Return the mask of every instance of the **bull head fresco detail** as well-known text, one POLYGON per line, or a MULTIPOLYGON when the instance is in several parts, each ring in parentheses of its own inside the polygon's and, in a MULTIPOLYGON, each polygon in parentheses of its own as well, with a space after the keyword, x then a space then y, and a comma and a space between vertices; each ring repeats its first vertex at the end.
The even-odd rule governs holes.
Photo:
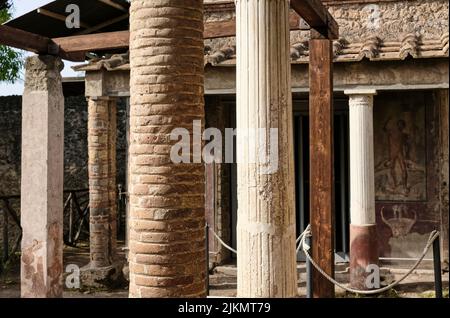
POLYGON ((406 206, 395 205, 392 207, 393 213, 393 217, 388 219, 385 216, 385 207, 381 207, 381 217, 384 223, 389 226, 395 238, 404 237, 409 234, 412 228, 416 223, 418 218, 416 210, 412 210, 414 217, 410 219, 406 214, 408 213, 406 206))

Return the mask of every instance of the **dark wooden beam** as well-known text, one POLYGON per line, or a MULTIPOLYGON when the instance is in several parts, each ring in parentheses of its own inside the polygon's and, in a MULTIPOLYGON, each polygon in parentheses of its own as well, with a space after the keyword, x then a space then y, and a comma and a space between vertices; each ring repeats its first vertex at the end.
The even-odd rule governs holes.
POLYGON ((80 51, 66 52, 57 45, 49 38, 11 27, 4 25, 0 25, 0 45, 4 45, 20 49, 39 54, 57 55, 66 60, 80 62, 85 61, 85 51, 80 51))
POLYGON ((4 45, 28 51, 40 54, 47 54, 49 51, 49 47, 52 43, 49 38, 45 37, 21 30, 4 25, 0 25, 0 45, 4 45))
POLYGON ((236 32, 236 22, 235 20, 231 20, 229 21, 213 22, 205 23, 204 26, 204 38, 206 39, 210 39, 224 37, 228 37, 235 36, 236 32))
MULTIPOLYGON (((318 39, 312 38, 309 45, 310 55, 309 75, 310 81, 310 180, 310 216, 312 231, 312 252, 313 258, 328 275, 334 277, 334 164, 333 141, 333 50, 332 39, 318 39)), ((313 294, 315 298, 334 298, 334 285, 331 283, 316 270, 313 270, 313 294)))
POLYGON ((98 0, 101 2, 105 4, 115 8, 124 12, 128 12, 129 10, 123 6, 110 0, 98 0))
POLYGON ((87 52, 83 51, 77 52, 64 52, 64 51, 60 49, 57 55, 59 55, 62 59, 74 62, 83 62, 86 60, 86 56, 87 52))
MULTIPOLYGON (((204 38, 206 39, 236 36, 236 22, 233 18, 233 20, 225 21, 211 22, 205 23, 204 30, 204 38)), ((291 12, 289 16, 289 22, 291 30, 299 30, 301 25, 301 19, 299 15, 295 12, 291 12)))
POLYGON ((337 23, 320 0, 291 0, 291 7, 308 23, 310 27, 314 29, 318 32, 322 34, 325 38, 332 39, 337 39, 339 36, 339 28, 337 23))
MULTIPOLYGON (((42 8, 38 8, 37 11, 37 13, 54 19, 57 20, 64 22, 67 20, 67 16, 56 13, 42 8)), ((91 27, 91 26, 85 23, 81 22, 80 21, 80 25, 81 27, 86 29, 91 27)))
POLYGON ((112 32, 92 34, 81 35, 64 37, 58 38, 52 38, 53 42, 59 46, 62 50, 68 53, 73 52, 86 51, 93 51, 115 49, 123 49, 128 48, 129 44, 129 31, 118 31, 116 32, 112 32))
MULTIPOLYGON (((74 56, 71 53, 77 53, 77 60, 85 52, 101 51, 119 49, 128 49, 129 45, 129 31, 122 31, 92 34, 83 34, 72 36, 49 39, 35 34, 5 26, 0 26, 3 28, 0 37, 0 44, 2 44, 41 54, 55 54, 60 51, 64 53, 66 57, 74 56), (54 48, 55 44, 60 50, 54 48), (48 46, 52 47, 49 52, 48 46)), ((235 20, 214 22, 205 23, 204 35, 204 39, 235 36, 236 31, 236 24, 235 20)), ((296 30, 300 29, 301 23, 301 19, 296 13, 292 12, 289 18, 289 22, 291 30, 296 30)))

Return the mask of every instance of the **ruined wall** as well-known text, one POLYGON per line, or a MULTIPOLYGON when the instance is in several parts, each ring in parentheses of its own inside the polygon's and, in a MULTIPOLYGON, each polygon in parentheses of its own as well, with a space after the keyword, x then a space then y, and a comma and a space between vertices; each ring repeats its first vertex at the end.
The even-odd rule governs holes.
MULTIPOLYGON (((64 176, 64 190, 88 189, 87 152, 87 103, 84 96, 65 98, 65 123, 64 176)), ((21 162, 21 107, 22 101, 21 96, 10 96, 8 97, 0 97, 0 197, 11 196, 20 194, 21 162)), ((125 184, 126 154, 126 110, 125 101, 121 99, 118 104, 118 135, 117 154, 118 166, 117 183, 125 184)), ((13 243, 17 235, 17 228, 10 219, 10 230, 9 241, 13 243)), ((3 224, 4 220, 3 213, 0 213, 0 255, 2 250, 3 224)), ((13 209, 19 213, 20 207, 20 199, 10 199, 13 209)), ((0 209, 4 209, 3 204, 0 199, 0 209)))
POLYGON ((372 1, 364 3, 349 4, 344 1, 340 3, 337 1, 327 4, 332 15, 338 23, 340 28, 341 36, 349 40, 357 40, 372 35, 377 36, 385 40, 396 40, 400 37, 410 33, 414 33, 426 38, 440 38, 443 32, 448 31, 449 23, 448 18, 449 12, 449 4, 448 0, 406 0, 402 1, 372 1))
MULTIPOLYGON (((421 40, 428 39, 440 40, 446 31, 448 39, 449 17, 449 0, 409 0, 397 1, 386 0, 360 1, 337 0, 333 1, 323 1, 340 27, 340 38, 350 42, 363 42, 372 37, 376 37, 383 41, 403 41, 408 34, 416 34, 421 40)), ((232 20, 235 16, 233 4, 209 11, 205 17, 206 22, 232 20)), ((208 40, 204 43, 213 51, 235 45, 235 37, 208 40)), ((291 35, 291 44, 303 42, 309 38, 309 31, 293 31, 291 35)))

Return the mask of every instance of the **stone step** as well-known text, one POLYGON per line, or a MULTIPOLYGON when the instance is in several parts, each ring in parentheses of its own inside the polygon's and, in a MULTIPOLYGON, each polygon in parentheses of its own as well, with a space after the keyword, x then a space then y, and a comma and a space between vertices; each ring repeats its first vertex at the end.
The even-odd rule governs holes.
MULTIPOLYGON (((233 276, 237 276, 237 269, 236 265, 232 264, 233 265, 224 265, 215 267, 212 272, 215 274, 219 274, 233 276)), ((335 269, 338 272, 346 272, 348 269, 348 264, 336 264, 335 269)), ((306 273, 306 265, 303 263, 301 263, 297 265, 297 271, 299 275, 303 273, 306 273)))
MULTIPOLYGON (((236 266, 232 265, 227 265, 225 266, 219 266, 215 268, 210 276, 210 288, 215 289, 222 289, 237 288, 237 270, 236 266)), ((340 266, 336 266, 335 279, 339 282, 346 284, 350 281, 349 269, 346 263, 340 266)), ((388 268, 381 268, 381 281, 388 284, 399 278, 397 273, 395 276, 388 268)), ((304 265, 297 266, 298 274, 298 278, 299 284, 305 284, 307 279, 306 272, 304 265)))

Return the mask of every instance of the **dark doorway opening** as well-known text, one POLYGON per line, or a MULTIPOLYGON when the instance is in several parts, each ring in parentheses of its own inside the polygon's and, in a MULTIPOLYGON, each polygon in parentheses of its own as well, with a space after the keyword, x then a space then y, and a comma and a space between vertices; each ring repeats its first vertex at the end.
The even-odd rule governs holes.
MULTIPOLYGON (((336 262, 347 262, 349 250, 349 209, 349 120, 347 103, 344 101, 337 101, 335 106, 336 110, 334 116, 334 160, 335 164, 334 168, 335 180, 335 251, 336 262)), ((296 195, 297 224, 296 228, 298 236, 304 231, 310 222, 310 215, 309 211, 310 203, 310 163, 309 117, 307 101, 295 102, 294 121, 294 140, 296 195)), ((305 259, 303 253, 299 253, 298 260, 303 262, 305 259)))
MULTIPOLYGON (((349 246, 349 226, 350 222, 349 191, 349 127, 348 100, 335 100, 335 107, 334 125, 335 177, 335 242, 336 262, 348 262, 349 246)), ((298 236, 305 230, 309 223, 309 176, 310 172, 309 159, 310 154, 309 149, 309 126, 308 101, 302 100, 300 101, 294 101, 294 142, 296 194, 296 217, 297 221, 296 228, 298 236)), ((237 201, 237 168, 236 164, 231 164, 231 180, 230 184, 231 188, 231 245, 236 249, 237 201)), ((235 103, 229 108, 232 113, 231 119, 235 118, 235 103)), ((298 261, 305 261, 304 255, 299 252, 298 261)), ((235 123, 232 119, 232 127, 235 128, 235 123)))

